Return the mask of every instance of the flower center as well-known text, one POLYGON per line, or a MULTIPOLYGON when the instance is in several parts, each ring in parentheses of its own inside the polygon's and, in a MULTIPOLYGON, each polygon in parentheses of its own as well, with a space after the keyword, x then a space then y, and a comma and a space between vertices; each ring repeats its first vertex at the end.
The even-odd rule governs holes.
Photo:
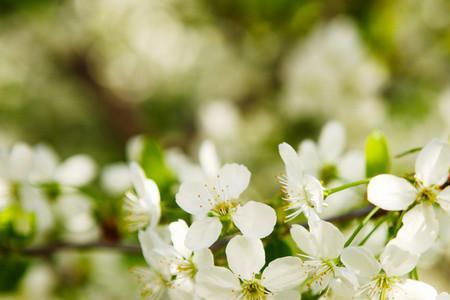
POLYGON ((177 265, 177 273, 190 278, 194 278, 197 272, 197 269, 195 265, 191 259, 182 259, 177 265))
POLYGON ((416 202, 422 203, 420 202, 426 202, 432 204, 437 200, 436 193, 434 189, 427 187, 425 187, 421 189, 417 195, 416 200, 416 202))
POLYGON ((333 164, 325 163, 321 168, 319 172, 319 177, 321 181, 323 181, 324 186, 334 179, 337 178, 337 174, 338 175, 336 166, 333 164))
POLYGON ((267 298, 267 292, 258 279, 255 279, 251 280, 244 280, 241 286, 242 286, 242 299, 251 300, 266 300, 267 298))
POLYGON ((364 286, 362 288, 362 292, 366 292, 368 296, 372 299, 387 300, 388 298, 388 294, 390 290, 394 284, 396 280, 396 278, 387 276, 387 274, 383 273, 378 274, 373 280, 364 286))
POLYGON ((220 217, 229 216, 233 214, 238 204, 237 201, 232 200, 230 201, 222 201, 217 203, 211 210, 211 211, 214 216, 220 217))

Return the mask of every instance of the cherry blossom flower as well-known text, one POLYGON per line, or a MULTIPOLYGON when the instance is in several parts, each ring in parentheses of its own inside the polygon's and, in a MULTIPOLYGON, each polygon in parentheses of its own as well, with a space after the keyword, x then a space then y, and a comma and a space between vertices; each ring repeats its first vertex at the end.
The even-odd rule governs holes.
POLYGON ((293 148, 286 143, 279 144, 279 153, 285 165, 286 174, 280 180, 284 194, 284 198, 288 203, 285 209, 292 212, 286 216, 286 221, 290 221, 299 215, 303 213, 308 217, 317 217, 317 214, 322 212, 322 209, 324 205, 324 189, 319 181, 314 177, 305 173, 305 170, 299 157, 293 148))
POLYGON ((338 266, 339 258, 344 247, 345 238, 338 228, 328 222, 320 220, 309 220, 309 231, 302 226, 298 225, 292 225, 290 232, 293 239, 297 246, 305 254, 299 254, 304 260, 304 266, 308 272, 307 286, 316 294, 321 292, 327 288, 331 282, 337 291, 342 284, 350 283, 350 290, 354 290, 355 280, 344 268, 338 266))
POLYGON ((184 242, 188 227, 186 223, 182 220, 170 223, 168 227, 172 244, 166 243, 154 229, 150 227, 139 232, 139 239, 144 257, 150 268, 138 268, 133 271, 138 277, 141 283, 141 293, 145 299, 176 299, 194 299, 195 285, 194 279, 198 271, 204 268, 211 267, 214 265, 213 255, 209 249, 204 249, 197 251, 191 251, 184 246, 184 242))
POLYGON ((370 299, 380 299, 384 300, 391 299, 434 299, 436 293, 433 288, 419 281, 404 278, 404 276, 414 269, 420 256, 402 249, 396 242, 391 241, 386 246, 380 256, 378 261, 371 252, 363 247, 349 247, 344 249, 341 256, 341 260, 348 269, 355 273, 359 280, 360 286, 356 296, 361 297, 367 297, 370 299), (421 295, 416 298, 401 298, 397 295, 421 295))
POLYGON ((262 299, 296 300, 300 298, 299 292, 295 289, 306 279, 307 273, 303 267, 301 259, 291 256, 284 257, 276 259, 269 263, 261 274, 261 270, 265 264, 265 253, 263 245, 261 241, 255 237, 235 236, 228 244, 226 248, 226 253, 228 264, 230 269, 216 266, 202 269, 197 273, 197 294, 204 299, 226 300, 235 299, 249 300, 262 299))
POLYGON ((222 221, 233 224, 245 235, 261 238, 265 237, 271 233, 276 223, 276 214, 273 208, 265 204, 253 201, 250 201, 242 205, 239 201, 239 196, 247 187, 249 183, 251 174, 245 166, 236 164, 225 164, 212 179, 201 182, 197 182, 191 181, 182 183, 176 197, 177 204, 185 211, 195 216, 195 220, 191 225, 186 237, 186 246, 191 249, 195 250, 211 246, 218 238, 222 231, 222 221))
POLYGON ((448 186, 442 190, 441 186, 447 181, 449 175, 450 159, 450 147, 448 143, 440 140, 434 139, 423 148, 416 159, 415 170, 415 180, 414 184, 403 178, 388 174, 384 174, 376 176, 369 182, 368 189, 368 200, 372 203, 386 210, 393 211, 397 211, 406 210, 414 205, 414 207, 407 211, 402 220, 403 225, 399 231, 396 238, 401 246, 406 249, 415 253, 422 253, 429 249, 437 237, 439 226, 434 207, 438 205, 449 214, 450 210, 450 187, 448 186))
POLYGON ((131 193, 127 193, 124 206, 125 214, 125 222, 130 231, 134 231, 143 229, 148 226, 155 228, 158 223, 161 216, 160 197, 159 191, 157 185, 153 180, 146 177, 143 171, 137 163, 133 162, 130 165, 131 178, 136 194, 131 193))

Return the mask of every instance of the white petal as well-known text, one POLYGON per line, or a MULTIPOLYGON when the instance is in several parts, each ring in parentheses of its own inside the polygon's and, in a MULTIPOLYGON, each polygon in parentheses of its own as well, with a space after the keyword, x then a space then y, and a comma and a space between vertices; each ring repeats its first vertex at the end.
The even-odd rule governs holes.
POLYGON ((235 164, 225 164, 220 170, 217 176, 217 188, 219 191, 223 189, 225 190, 226 197, 224 198, 228 198, 223 200, 237 199, 244 190, 248 187, 250 180, 251 174, 247 168, 243 165, 235 164))
POLYGON ((191 250, 188 249, 185 245, 185 241, 188 229, 188 226, 184 220, 180 219, 178 221, 170 223, 168 227, 170 232, 171 236, 172 243, 174 247, 180 254, 181 255, 186 258, 189 258, 191 254, 191 250))
POLYGON ((184 182, 180 187, 179 191, 176 195, 176 203, 185 211, 189 213, 194 215, 203 216, 207 214, 211 207, 211 200, 210 202, 211 195, 207 188, 203 184, 196 182, 184 182))
POLYGON ((231 271, 223 267, 212 267, 199 270, 196 276, 196 293, 204 299, 210 299, 225 300, 236 299, 239 294, 241 289, 239 280, 231 271))
POLYGON ((305 182, 305 187, 308 193, 310 198, 309 201, 313 203, 315 210, 320 213, 322 211, 324 199, 324 189, 319 180, 318 180, 314 177, 309 175, 305 175, 303 178, 304 184, 305 182))
POLYGON ((346 267, 352 271, 359 277, 364 280, 369 280, 379 273, 381 266, 370 251, 362 247, 348 247, 343 250, 341 257, 341 260, 346 267))
POLYGON ((311 140, 304 140, 299 146, 299 154, 301 164, 300 165, 303 170, 308 174, 314 176, 318 176, 321 163, 319 154, 315 143, 311 140))
POLYGON ((131 175, 130 170, 127 164, 123 163, 115 163, 107 165, 103 169, 101 175, 101 184, 103 189, 110 194, 114 196, 120 195, 126 192, 130 188, 132 184, 131 179, 131 175))
POLYGON ((319 146, 319 151, 323 160, 327 162, 336 162, 338 158, 342 155, 346 142, 346 135, 344 127, 340 123, 335 121, 331 121, 326 124, 323 128, 320 135, 318 144, 319 146))
POLYGON ((214 217, 207 217, 200 220, 195 221, 188 230, 186 237, 185 244, 187 248, 194 250, 198 250, 210 247, 219 237, 222 229, 222 225, 219 219, 214 217))
POLYGON ((236 236, 230 240, 226 248, 226 254, 228 263, 231 270, 238 276, 243 279, 252 279, 261 269, 265 263, 265 254, 262 242, 257 238, 241 236, 236 236))
POLYGON ((319 248, 319 246, 316 241, 313 235, 301 225, 294 224, 291 226, 290 233, 291 235, 298 248, 304 252, 305 253, 311 256, 316 257, 318 256, 319 248))
POLYGON ((431 286, 423 282, 415 280, 407 279, 401 281, 394 285, 392 289, 389 294, 389 299, 414 300, 435 300, 437 293, 435 289, 431 286))
POLYGON ((359 151, 352 151, 347 153, 339 160, 337 165, 338 171, 338 176, 343 179, 350 181, 355 181, 365 177, 365 159, 363 154, 359 151))
POLYGON ((58 163, 58 158, 55 152, 49 147, 45 145, 36 145, 33 155, 33 168, 31 176, 33 181, 38 182, 46 182, 54 180, 53 176, 56 170, 58 163))
POLYGON ((292 289, 301 284, 307 277, 308 273, 303 266, 302 262, 299 258, 291 256, 276 259, 269 263, 269 264, 265 269, 261 277, 261 281, 262 285, 272 292, 279 292, 285 290, 292 289))
POLYGON ((397 234, 396 238, 399 242, 399 246, 413 253, 420 254, 429 249, 433 244, 438 234, 439 228, 439 223, 437 219, 432 205, 421 203, 406 213, 402 220, 403 224, 397 234))
POLYGON ((299 291, 295 290, 285 290, 287 291, 283 291, 277 292, 272 295, 268 295, 267 299, 270 300, 297 300, 301 299, 301 295, 299 291))
POLYGON ((14 145, 9 156, 9 160, 6 172, 9 172, 11 179, 20 181, 26 179, 29 174, 30 170, 32 166, 32 156, 33 154, 31 148, 27 144, 19 143, 14 145))
POLYGON ((408 206, 414 202, 417 192, 415 188, 405 179, 387 174, 381 174, 383 175, 378 175, 371 179, 368 185, 367 192, 369 202, 385 210, 394 211, 401 210, 405 210, 408 206))
POLYGON ((447 186, 445 189, 440 192, 437 196, 437 201, 442 209, 443 209, 448 213, 450 213, 450 186, 447 186))
POLYGON ((389 242, 386 246, 380 257, 380 262, 384 271, 385 271, 388 276, 400 276, 404 275, 412 270, 417 264, 419 256, 404 250, 398 247, 396 239, 389 242))
POLYGON ((57 181, 64 185, 73 186, 82 186, 90 182, 94 177, 96 173, 96 165, 94 161, 89 156, 80 154, 71 157, 66 160, 60 165, 56 171, 55 177, 57 181))
POLYGON ((215 146, 211 141, 207 140, 201 144, 199 151, 199 161, 202 168, 205 173, 210 177, 216 176, 219 171, 220 167, 220 165, 219 158, 218 157, 215 146))
POLYGON ((441 293, 438 295, 437 296, 435 300, 450 300, 450 295, 448 293, 444 292, 442 293, 441 293))
POLYGON ((194 250, 193 261, 195 265, 198 269, 215 266, 214 265, 214 259, 213 254, 210 249, 203 249, 195 251, 194 250))
POLYGON ((284 163, 287 177, 291 180, 295 182, 301 181, 303 176, 304 170, 299 157, 296 151, 290 145, 286 143, 279 144, 279 153, 284 163))
POLYGON ((250 236, 258 238, 263 238, 271 234, 276 223, 276 213, 274 209, 266 204, 254 201, 250 201, 242 206, 238 207, 237 211, 232 217, 234 223, 239 229, 243 235, 250 236))
POLYGON ((143 255, 148 265, 154 268, 168 279, 170 272, 169 260, 170 261, 169 257, 175 257, 174 249, 164 242, 155 231, 150 228, 144 231, 139 231, 138 236, 143 255))
POLYGON ((319 248, 319 257, 327 259, 332 259, 336 258, 341 254, 345 241, 345 239, 343 235, 337 227, 330 223, 325 221, 320 220, 318 221, 313 221, 309 222, 310 227, 310 231, 314 237, 319 248))
POLYGON ((426 145, 421 151, 418 156, 416 160, 415 169, 417 178, 421 180, 425 186, 436 185, 442 185, 447 179, 449 175, 450 161, 450 147, 448 143, 437 139, 434 139, 426 145))

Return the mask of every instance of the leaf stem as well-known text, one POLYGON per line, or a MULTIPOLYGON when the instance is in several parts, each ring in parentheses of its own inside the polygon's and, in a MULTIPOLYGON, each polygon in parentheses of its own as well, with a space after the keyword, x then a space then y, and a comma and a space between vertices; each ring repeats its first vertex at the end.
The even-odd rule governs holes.
POLYGON ((325 190, 324 193, 327 197, 328 196, 332 194, 346 189, 360 185, 366 184, 370 181, 370 177, 365 179, 353 182, 348 183, 334 188, 330 188, 325 190))
POLYGON ((410 149, 400 153, 394 156, 396 158, 400 158, 413 153, 420 151, 423 148, 421 147, 417 147, 410 149))
POLYGON ((381 208, 377 207, 374 207, 369 213, 358 226, 346 242, 344 246, 345 247, 349 246, 355 238, 357 235, 362 229, 369 221, 378 211, 381 208))
POLYGON ((363 246, 367 241, 380 226, 389 218, 389 215, 385 215, 377 221, 372 229, 364 238, 358 245, 359 246, 363 246))

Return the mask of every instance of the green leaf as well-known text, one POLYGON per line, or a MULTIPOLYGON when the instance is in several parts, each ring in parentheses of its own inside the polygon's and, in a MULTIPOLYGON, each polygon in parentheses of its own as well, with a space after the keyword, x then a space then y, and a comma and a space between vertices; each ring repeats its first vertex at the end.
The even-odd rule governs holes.
POLYGON ((173 180, 173 176, 171 171, 167 168, 163 152, 157 143, 152 139, 147 137, 143 139, 143 145, 142 152, 140 158, 140 162, 143 169, 147 177, 152 179, 159 185, 157 186, 165 185, 173 180))
POLYGON ((366 177, 372 177, 376 175, 384 173, 388 173, 390 170, 391 161, 388 146, 386 139, 384 135, 381 131, 376 130, 371 133, 367 138, 365 148, 366 170, 366 177))
POLYGON ((29 262, 24 258, 16 256, 1 256, 0 259, 0 293, 5 292, 11 292, 17 289, 20 282, 27 269, 29 262))
POLYGON ((273 261, 274 259, 286 256, 288 256, 292 255, 292 253, 291 249, 287 243, 283 240, 279 239, 271 239, 267 244, 265 247, 266 259, 267 262, 273 261))

